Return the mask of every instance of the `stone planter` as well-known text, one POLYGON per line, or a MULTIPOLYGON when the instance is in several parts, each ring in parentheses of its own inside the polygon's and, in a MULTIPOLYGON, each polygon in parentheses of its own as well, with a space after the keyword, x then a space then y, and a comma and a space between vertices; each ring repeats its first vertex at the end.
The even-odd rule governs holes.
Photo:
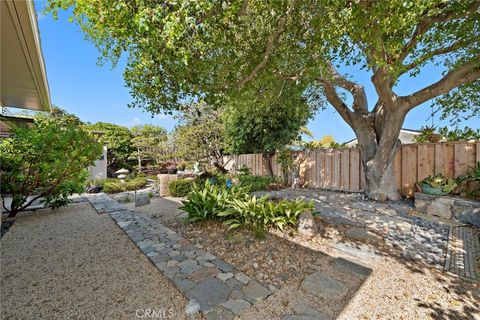
POLYGON ((178 176, 175 174, 159 174, 157 176, 159 180, 159 196, 162 197, 166 196, 170 196, 168 185, 169 183, 170 182, 178 179, 178 176))
POLYGON ((470 224, 480 228, 480 201, 466 200, 458 197, 446 196, 440 196, 430 195, 423 193, 415 193, 415 207, 417 211, 430 215, 446 219, 455 220, 466 224, 470 224))

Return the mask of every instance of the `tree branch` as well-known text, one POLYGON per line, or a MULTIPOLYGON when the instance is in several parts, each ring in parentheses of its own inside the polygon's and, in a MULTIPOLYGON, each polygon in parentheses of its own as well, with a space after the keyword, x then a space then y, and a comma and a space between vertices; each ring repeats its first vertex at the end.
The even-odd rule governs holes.
POLYGON ((333 82, 351 93, 354 99, 352 107, 355 112, 368 112, 367 103, 367 99, 364 88, 362 85, 356 83, 349 80, 338 73, 335 69, 331 63, 329 65, 328 71, 333 82))
POLYGON ((318 79, 318 82, 321 83, 324 89, 325 95, 327 99, 337 111, 341 116, 345 122, 351 126, 353 125, 351 117, 352 117, 352 113, 344 102, 340 98, 337 93, 333 84, 329 81, 322 79, 318 79))
POLYGON ((455 88, 464 84, 471 82, 480 78, 480 58, 474 58, 456 69, 450 71, 440 80, 408 96, 403 96, 398 98, 407 112, 419 105, 434 98, 446 93, 455 88))
MULTIPOLYGON (((480 1, 474 1, 470 6, 460 13, 456 11, 444 11, 434 16, 428 17, 421 21, 416 25, 414 30, 412 36, 403 49, 400 54, 398 58, 398 62, 403 62, 410 53, 416 46, 421 36, 425 34, 432 25, 438 23, 445 22, 449 20, 456 19, 460 18, 468 14, 477 10, 480 5, 480 1)), ((445 7, 445 3, 439 3, 439 8, 445 7)), ((426 16, 428 14, 428 10, 422 15, 426 16)))
POLYGON ((443 47, 432 51, 420 57, 416 60, 409 64, 403 66, 405 71, 410 70, 418 66, 427 61, 435 56, 446 54, 467 46, 480 41, 480 35, 473 37, 473 38, 461 41, 456 42, 451 45, 447 47, 443 47))
POLYGON ((292 5, 282 17, 281 17, 277 26, 273 33, 269 36, 266 47, 264 55, 262 61, 257 65, 255 67, 246 77, 239 81, 236 85, 241 88, 248 82, 252 80, 261 69, 265 68, 267 64, 271 54, 273 52, 274 46, 282 32, 284 31, 285 25, 293 7, 294 7, 294 3, 292 5))

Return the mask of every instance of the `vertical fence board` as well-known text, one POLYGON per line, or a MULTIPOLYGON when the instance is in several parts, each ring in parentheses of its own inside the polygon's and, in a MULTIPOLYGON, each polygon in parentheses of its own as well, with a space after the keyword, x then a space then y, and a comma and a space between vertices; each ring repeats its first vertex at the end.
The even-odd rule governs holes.
POLYGON ((398 150, 395 156, 393 164, 393 169, 396 180, 396 183, 398 190, 401 190, 402 186, 402 154, 401 150, 398 150))
POLYGON ((351 149, 350 156, 350 189, 353 191, 359 191, 360 189, 360 155, 358 149, 351 149))
POLYGON ((458 177, 458 176, 466 174, 468 167, 467 146, 468 145, 455 143, 454 146, 454 157, 455 161, 454 172, 454 178, 458 177))
POLYGON ((332 182, 332 153, 330 152, 326 152, 325 155, 325 173, 324 188, 329 189, 333 187, 332 182))
POLYGON ((341 166, 340 157, 340 153, 339 151, 335 151, 333 155, 332 166, 332 185, 334 189, 339 189, 340 187, 340 182, 341 178, 340 173, 340 164, 341 166))
POLYGON ((318 161, 317 165, 318 177, 318 182, 317 184, 319 188, 325 188, 325 153, 323 152, 318 152, 317 157, 317 161, 318 161))
POLYGON ((428 146, 426 145, 419 145, 417 149, 418 155, 417 180, 415 181, 420 181, 429 176, 430 174, 430 167, 428 161, 428 146))
POLYGON ((435 153, 434 160, 434 168, 435 174, 440 173, 445 175, 448 174, 447 159, 447 153, 446 144, 435 144, 434 149, 434 155, 435 153))
POLYGON ((341 166, 340 170, 341 174, 341 183, 340 188, 343 190, 351 190, 350 181, 350 149, 346 149, 341 151, 341 166))
POLYGON ((411 145, 402 146, 402 194, 412 198, 414 191, 414 185, 417 180, 417 149, 411 145))

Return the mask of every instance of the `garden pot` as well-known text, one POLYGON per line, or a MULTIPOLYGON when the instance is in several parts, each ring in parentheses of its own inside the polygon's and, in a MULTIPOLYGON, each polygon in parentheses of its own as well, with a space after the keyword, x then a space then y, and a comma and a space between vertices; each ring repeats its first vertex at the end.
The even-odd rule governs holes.
POLYGON ((438 188, 431 187, 431 186, 425 183, 422 183, 421 186, 422 192, 427 194, 439 196, 443 196, 448 195, 448 192, 446 192, 438 188))

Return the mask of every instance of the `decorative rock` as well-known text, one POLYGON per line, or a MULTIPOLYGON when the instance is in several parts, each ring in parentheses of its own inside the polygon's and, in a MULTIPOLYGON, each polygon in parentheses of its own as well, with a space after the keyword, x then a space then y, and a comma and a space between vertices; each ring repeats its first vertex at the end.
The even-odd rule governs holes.
POLYGON ((199 312, 200 310, 200 306, 196 301, 195 299, 190 299, 192 300, 189 300, 186 306, 186 307, 185 311, 188 316, 191 316, 199 312))
POLYGON ((196 271, 194 273, 190 274, 189 279, 190 279, 197 282, 202 281, 206 279, 211 277, 215 277, 219 272, 220 271, 216 268, 203 268, 196 271))
POLYGON ((251 280, 248 284, 243 290, 244 294, 245 294, 249 297, 257 301, 263 300, 264 299, 272 293, 266 288, 261 285, 256 281, 255 280, 251 280))
POLYGON ((217 276, 217 278, 223 281, 227 281, 229 279, 233 277, 233 274, 231 273, 219 273, 217 276))
POLYGON ((172 267, 177 266, 179 265, 179 261, 173 260, 171 260, 167 262, 167 267, 172 267))
POLYGON ((357 228, 354 228, 350 229, 345 232, 345 236, 354 240, 367 243, 377 243, 381 240, 379 237, 372 233, 363 229, 357 228))
POLYGON ((205 314, 204 316, 206 320, 230 320, 234 319, 234 314, 227 310, 221 307, 216 307, 205 314))
POLYGON ((230 299, 232 300, 227 300, 225 303, 221 304, 221 305, 235 314, 239 314, 242 311, 249 307, 250 307, 250 303, 242 299, 230 299))
POLYGON ((203 311, 207 311, 215 306, 220 304, 226 301, 230 293, 231 289, 217 279, 213 278, 208 279, 203 281, 193 288, 186 293, 187 298, 192 298, 196 300, 200 305, 200 309, 203 311))
POLYGON ((150 199, 146 193, 137 193, 136 197, 135 198, 135 207, 139 207, 144 206, 148 204, 150 204, 150 199))
POLYGON ((235 279, 244 284, 248 284, 248 282, 252 279, 243 273, 241 272, 240 272, 235 275, 235 279))
POLYGON ((348 288, 344 284, 337 280, 331 277, 323 272, 315 272, 304 279, 300 287, 305 291, 326 299, 340 299, 344 297, 348 292, 348 288))
POLYGON ((179 265, 177 266, 181 268, 181 272, 186 274, 190 274, 201 268, 201 266, 194 260, 187 259, 179 264, 179 265))
POLYGON ((312 214, 310 211, 306 211, 301 214, 300 215, 298 219, 298 230, 300 234, 308 238, 310 238, 316 235, 317 233, 317 227, 312 214))

